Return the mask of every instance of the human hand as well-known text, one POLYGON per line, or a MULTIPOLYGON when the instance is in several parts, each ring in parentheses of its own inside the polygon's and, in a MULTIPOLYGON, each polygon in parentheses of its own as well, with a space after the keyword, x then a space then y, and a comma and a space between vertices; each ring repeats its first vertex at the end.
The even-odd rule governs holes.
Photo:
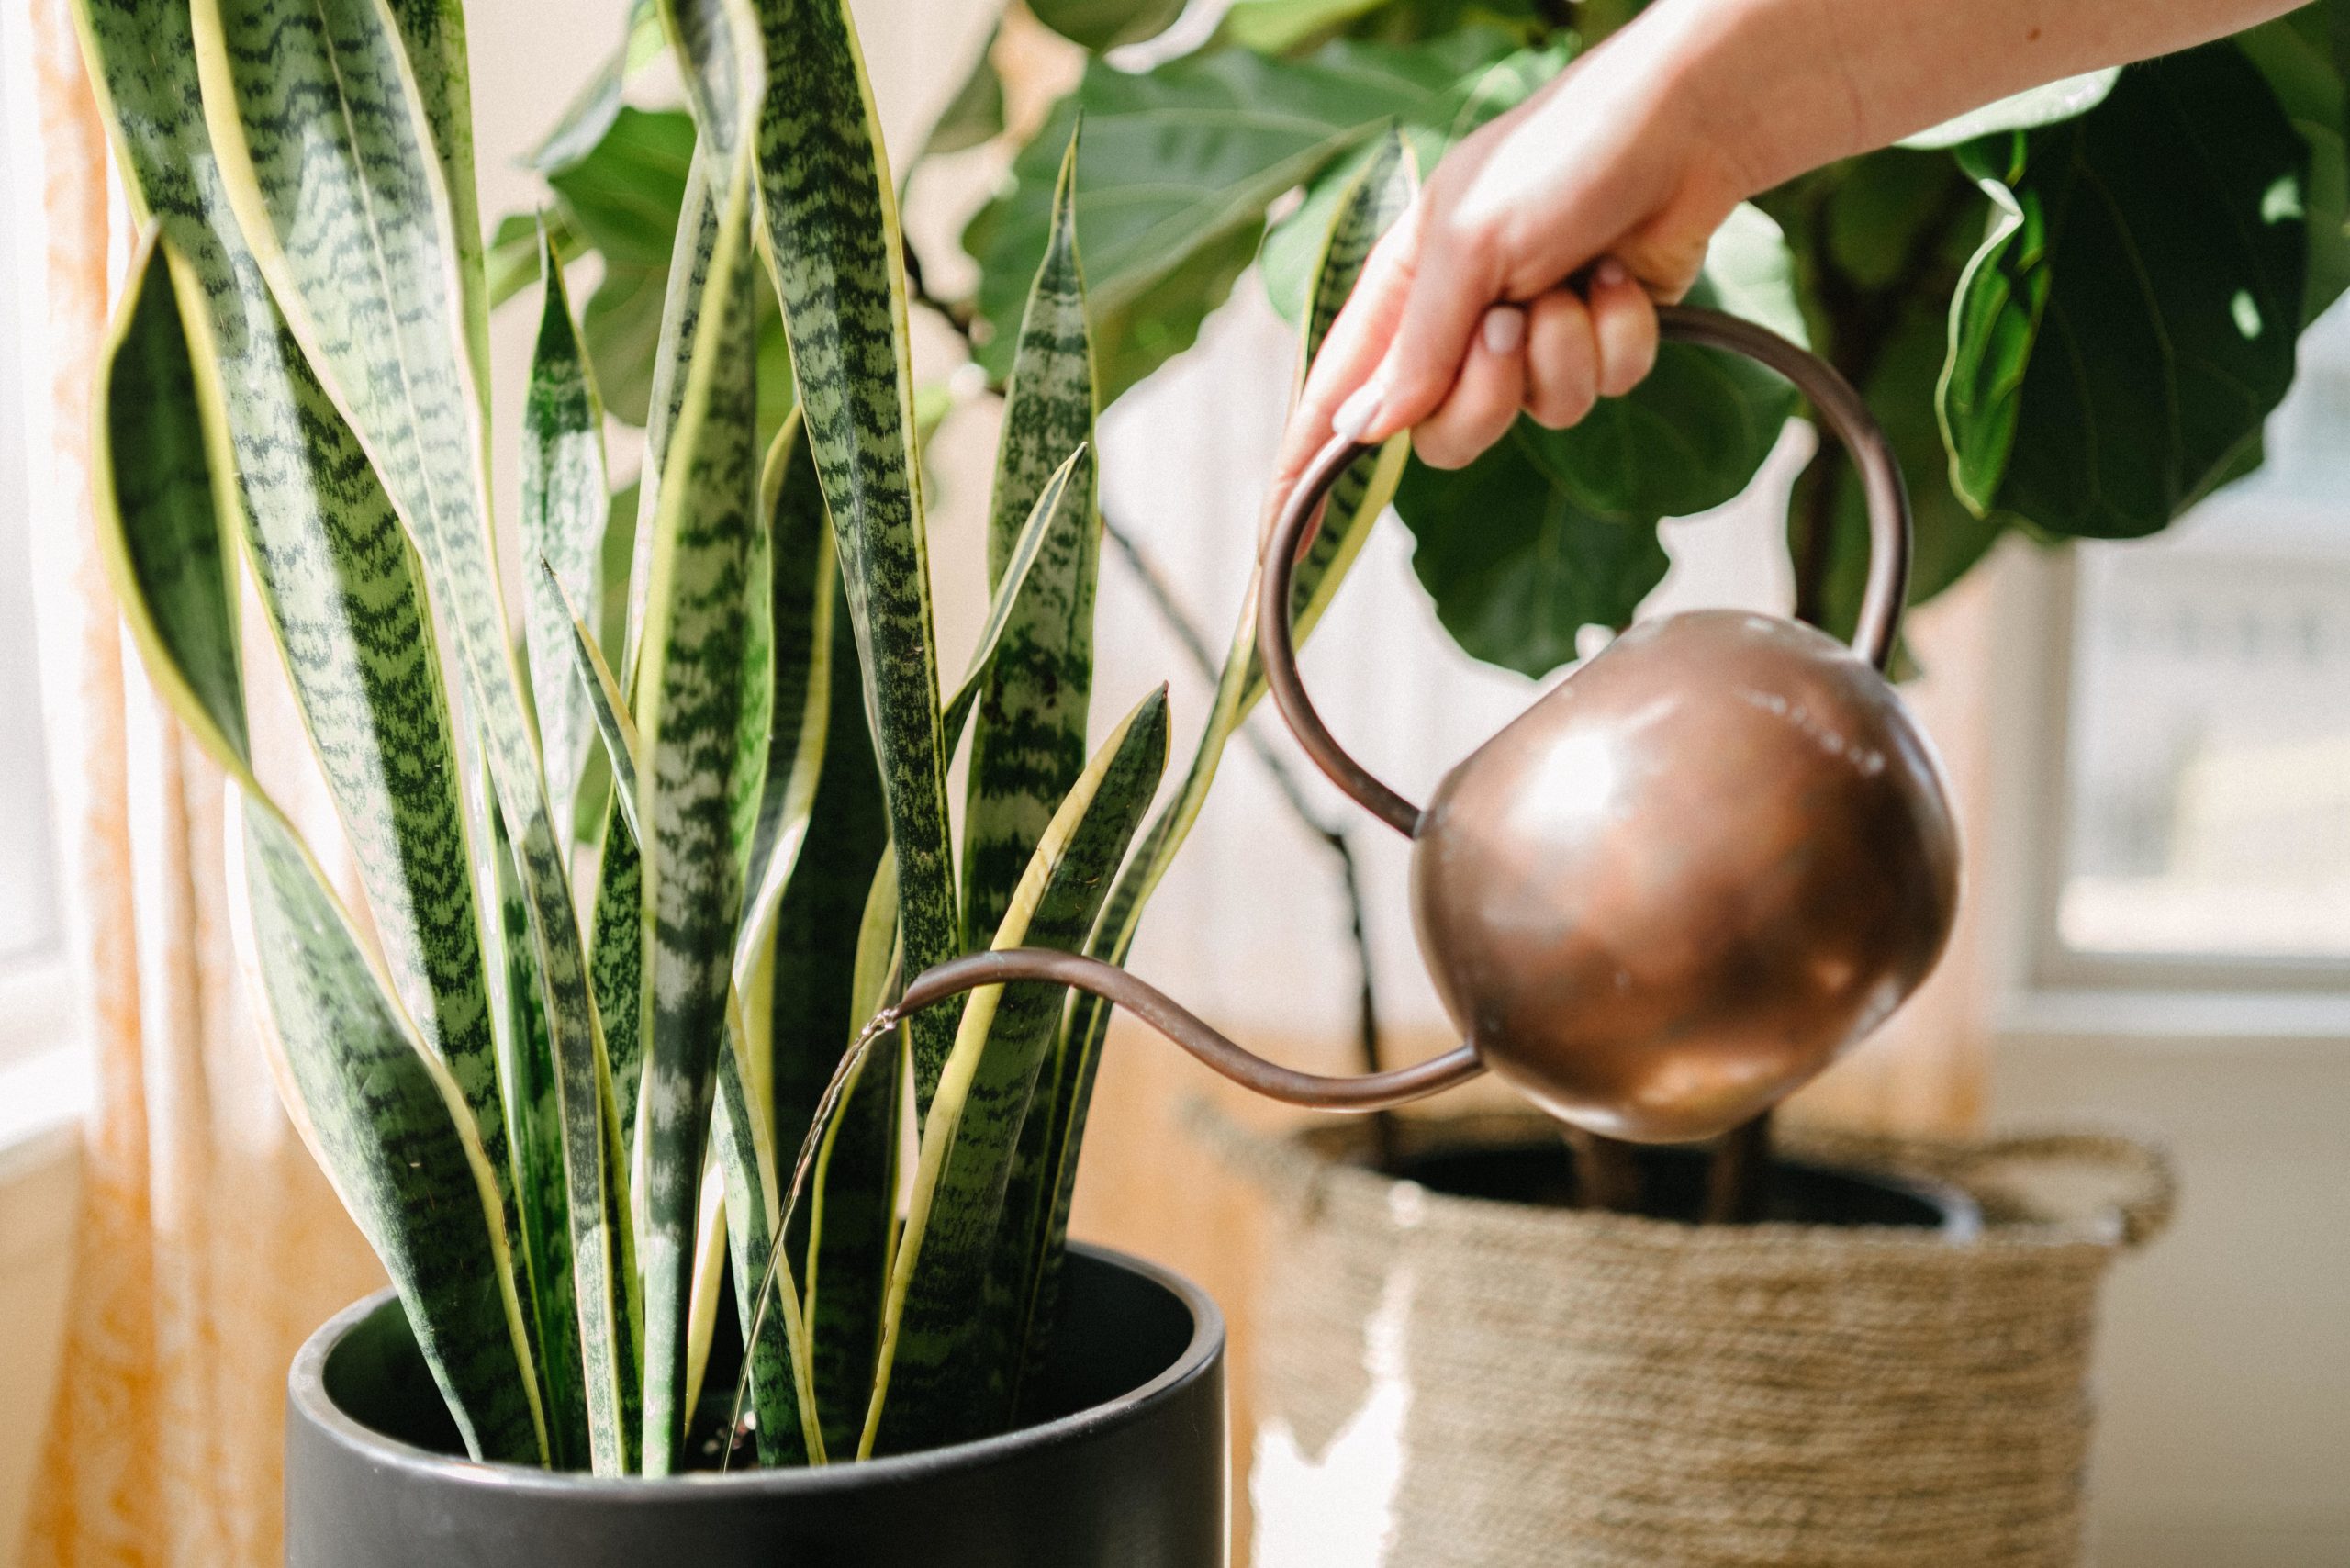
POLYGON ((1336 428, 1372 443, 1408 427, 1420 457, 1434 467, 1461 467, 1501 437, 1521 410, 1554 430, 1579 422, 1599 398, 1625 394, 1649 372, 1658 346, 1654 301, 1677 299, 1696 278, 1709 238, 1745 193, 1740 171, 1711 140, 1704 95, 1676 68, 1675 34, 1654 11, 1458 145, 1433 172, 1410 208, 1375 250, 1354 293, 1327 334, 1290 427, 1273 503, 1284 498, 1305 462, 1336 428))

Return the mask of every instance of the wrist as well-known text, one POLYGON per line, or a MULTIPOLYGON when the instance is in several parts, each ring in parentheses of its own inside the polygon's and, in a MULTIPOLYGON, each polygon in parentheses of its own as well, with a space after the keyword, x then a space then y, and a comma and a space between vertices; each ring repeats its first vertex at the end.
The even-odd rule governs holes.
POLYGON ((1685 147, 1694 179, 1719 185, 1727 207, 1872 144, 1863 100, 1843 69, 1844 52, 1833 38, 1833 0, 1659 0, 1613 42, 1634 46, 1642 57, 1634 67, 1652 84, 1659 120, 1674 126, 1685 147))

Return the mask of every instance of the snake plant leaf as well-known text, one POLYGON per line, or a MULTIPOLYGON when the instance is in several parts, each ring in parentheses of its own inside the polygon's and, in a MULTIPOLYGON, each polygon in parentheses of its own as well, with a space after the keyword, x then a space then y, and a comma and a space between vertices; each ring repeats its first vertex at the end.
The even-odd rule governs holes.
POLYGON ((542 558, 540 564, 541 581, 565 623, 565 648, 571 675, 580 691, 611 774, 615 806, 632 836, 643 833, 637 804, 643 748, 617 680, 552 565, 542 558))
POLYGON ((246 946, 261 996, 263 1031, 322 1167, 397 1288, 417 1341, 473 1457, 545 1463, 546 1436, 493 1175, 456 1085, 411 1036, 343 913, 286 821, 258 797, 247 794, 240 854, 231 853, 231 905, 251 922, 246 946))
MULTIPOLYGON (((1027 518, 1013 539, 965 676, 942 710, 945 739, 950 747, 957 744, 985 687, 990 684, 1006 639, 1016 624, 1038 617, 1038 599, 1049 599, 1060 583, 1038 579, 1035 568, 1042 557, 1087 526, 1087 519, 1096 515, 1091 493, 1080 485, 1092 471, 1090 449, 1082 446, 1070 453, 1035 499, 1027 518)), ((1085 673, 1090 683, 1090 657, 1085 673)))
POLYGON ((398 1289, 420 1346, 472 1455, 543 1463, 546 1450, 527 1336, 513 1282, 499 1192, 462 1092, 409 1026, 295 831, 262 792, 250 766, 236 654, 236 625, 220 520, 237 505, 215 356, 189 342, 201 337, 200 283, 192 270, 172 265, 151 227, 100 364, 93 456, 94 508, 102 555, 154 687, 215 761, 236 780, 244 808, 241 844, 255 873, 231 903, 252 921, 256 988, 275 1034, 287 1104, 398 1289))
MULTIPOLYGON (((1027 1277, 1015 1307, 1024 1361, 1040 1354, 1057 1305, 1059 1271, 1081 1141, 1111 1010, 1093 997, 1074 996, 1015 1162, 1004 1256, 996 1267, 999 1278, 1027 1277)), ((1142 912, 1204 804, 1228 740, 1266 689, 1256 649, 1257 579, 1253 574, 1205 724, 1179 790, 1156 817, 1118 879, 1087 949, 1114 963, 1125 960, 1138 930, 1142 912)), ((1380 237, 1408 204, 1415 183, 1409 148, 1391 134, 1360 170, 1336 207, 1323 244, 1299 359, 1301 377, 1380 237)), ((1344 475, 1312 547, 1293 575, 1292 610, 1294 633, 1302 645, 1360 553, 1363 538, 1394 493, 1408 448, 1401 436, 1344 475)))
POLYGON ((402 45, 376 0, 194 0, 194 43, 207 119, 225 188, 259 265, 314 367, 348 420, 420 553, 439 615, 451 632, 473 714, 518 854, 558 1072, 574 1258, 597 1469, 623 1465, 617 1240, 602 1224, 610 1085, 564 858, 503 619, 491 543, 480 406, 472 390, 461 245, 431 132, 402 45))
POLYGON ((537 560, 543 570, 525 574, 526 650, 550 801, 559 821, 571 823, 582 773, 595 741, 588 693, 574 677, 574 606, 598 604, 601 599, 602 544, 610 499, 602 436, 603 416, 591 369, 582 351, 552 241, 542 235, 542 262, 544 298, 526 396, 522 425, 521 529, 524 560, 537 560))
POLYGON ((979 701, 968 774, 963 837, 964 918, 968 931, 991 931, 1001 923, 1016 882, 1058 804, 1083 769, 1091 686, 1093 612, 1100 537, 1096 465, 1091 458, 1096 397, 1073 204, 1079 140, 1073 131, 1056 185, 1052 235, 1024 313, 1004 405, 990 509, 989 568, 998 592, 1040 498, 1056 482, 1069 487, 1069 523, 1052 532, 1046 562, 1030 569, 1035 589, 1013 603, 979 701), (1067 474, 1084 453, 1080 473, 1067 474))
MULTIPOLYGON (((746 6, 719 0, 664 2, 663 20, 684 70, 710 167, 722 173, 712 205, 716 231, 696 317, 682 397, 666 442, 649 566, 637 688, 643 769, 638 779, 643 927, 648 981, 643 989, 644 1054, 643 1231, 638 1239, 645 1302, 644 1471, 666 1475, 680 1465, 686 1422, 687 1329, 699 1194, 728 1012, 733 942, 744 892, 735 817, 755 588, 765 602, 764 521, 758 510, 749 114, 764 73, 756 25, 746 6)), ((732 1139, 718 1151, 726 1165, 743 1146, 732 1139)))
POLYGON ((250 766, 229 559, 222 546, 219 519, 234 506, 207 450, 207 438, 197 409, 198 375, 172 268, 156 228, 143 233, 124 301, 111 328, 95 392, 98 422, 92 454, 97 510, 116 527, 129 580, 119 597, 140 606, 168 654, 162 670, 179 678, 186 689, 174 706, 202 716, 207 748, 250 766))
MULTIPOLYGON (((887 815, 862 694, 862 674, 844 588, 837 574, 824 586, 831 638, 824 671, 828 690, 817 784, 799 856, 772 920, 764 985, 745 988, 754 1039, 763 1036, 776 1148, 795 1152, 806 1137, 822 1093, 853 1036, 871 1011, 857 989, 860 956, 877 908, 885 912, 884 962, 898 914, 893 866, 885 895, 867 896, 889 853, 887 815)), ((834 1116, 826 1165, 787 1243, 804 1278, 835 1281, 807 1311, 825 1443, 834 1452, 853 1451, 869 1390, 896 1192, 897 1103, 890 1071, 871 1066, 889 1054, 877 1048, 834 1116), (806 1260, 818 1208, 824 1215, 816 1259, 806 1260)))
POLYGON ((721 1058, 712 1132, 725 1184, 725 1215, 739 1327, 747 1344, 757 1321, 757 1341, 745 1352, 759 1460, 767 1466, 822 1463, 826 1458, 811 1376, 806 1326, 788 1259, 778 1263, 776 1297, 779 1309, 757 1320, 754 1294, 773 1249, 779 1208, 776 1151, 763 1131, 767 1119, 753 1097, 747 1043, 738 1020, 730 1024, 721 1058))
MULTIPOLYGON (((1019 1134, 1066 1003, 1065 987, 1019 985, 980 989, 967 1008, 932 1111, 922 1126, 920 1153, 899 1249, 892 1263, 883 1340, 861 1452, 893 1451, 952 1441, 1002 1428, 1011 1417, 1012 1370, 983 1353, 990 1335, 972 1303, 984 1293, 1019 1134)), ((1147 696, 1114 729, 1049 823, 993 938, 996 948, 1032 946, 1075 950, 1084 943, 1164 772, 1168 748, 1168 710, 1164 687, 1147 696)))
POLYGON ((493 987, 494 999, 507 1023, 500 1038, 499 1077, 509 1127, 519 1222, 509 1236, 521 1265, 517 1283, 529 1283, 524 1310, 539 1376, 552 1467, 561 1470, 585 1470, 590 1462, 582 1359, 571 1275, 570 1232, 563 1178, 562 1132, 550 1041, 534 971, 530 967, 529 917, 509 842, 492 794, 484 790, 484 808, 489 828, 498 919, 498 945, 506 960, 502 984, 493 987))
POLYGON ((201 302, 187 318, 220 385, 238 497, 221 514, 234 520, 305 727, 355 854, 382 954, 408 1014, 460 1083, 503 1188, 509 1168, 476 907, 470 880, 453 729, 417 564, 373 469, 278 313, 230 209, 201 118, 187 7, 165 0, 81 6, 76 17, 133 204, 161 225, 201 302))
MULTIPOLYGON (((759 0, 768 58, 793 64, 770 75, 759 128, 758 185, 767 228, 765 250, 781 302, 811 453, 835 531, 898 864, 905 962, 912 972, 955 955, 960 929, 948 823, 935 641, 913 435, 912 386, 898 217, 867 80, 845 0, 759 0)), ((911 1023, 917 1113, 926 1108, 952 1041, 957 1006, 942 1006, 911 1023)))
POLYGON ((772 442, 762 472, 760 503, 769 542, 771 649, 770 711, 762 790, 749 839, 745 870, 746 902, 735 945, 734 969, 738 986, 771 947, 776 913, 809 830, 824 759, 832 696, 833 619, 838 559, 800 420, 795 411, 772 442))
MULTIPOLYGON (((849 1452, 859 1437, 878 1354, 890 1252, 895 1237, 900 1106, 905 1068, 903 1031, 875 1046, 857 1066, 824 1133, 811 1177, 807 1230, 799 1252, 805 1260, 803 1315, 811 1346, 814 1393, 827 1447, 849 1452)), ((895 862, 884 847, 859 920, 850 978, 848 1016, 868 1019, 887 1002, 898 965, 895 862)))
POLYGON ((490 364, 487 325, 489 303, 482 222, 477 201, 465 18, 461 0, 386 0, 386 8, 397 28, 446 190, 463 304, 464 342, 486 428, 487 420, 490 364))
POLYGON ((2159 530, 2237 467, 2290 382, 2305 284, 2300 202, 2310 154, 2254 65, 2226 42, 2126 69, 2102 105, 2078 118, 1969 148, 1966 157, 1998 215, 1953 302, 1940 405, 1955 490, 1979 513, 2009 511, 2053 535, 2132 538, 2159 530))

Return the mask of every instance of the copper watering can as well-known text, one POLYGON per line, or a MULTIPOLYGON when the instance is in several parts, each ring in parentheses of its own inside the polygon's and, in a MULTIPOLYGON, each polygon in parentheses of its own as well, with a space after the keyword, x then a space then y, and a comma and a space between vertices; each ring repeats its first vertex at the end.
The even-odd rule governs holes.
POLYGON ((1273 1099, 1330 1111, 1375 1111, 1434 1093, 1490 1070, 1549 1113, 1585 1131, 1646 1143, 1706 1139, 1763 1112, 1881 1023, 1931 971, 1953 926, 1959 879, 1958 834, 1935 753, 1882 674, 1894 646, 1908 577, 1910 524, 1904 485, 1890 448, 1857 393, 1829 364, 1762 328, 1712 310, 1661 308, 1663 337, 1741 353, 1793 382, 1860 467, 1870 524, 1870 569, 1852 647, 1784 618, 1726 610, 1688 611, 1632 627, 1451 770, 1425 810, 1407 801, 1347 755, 1319 719, 1300 678, 1287 613, 1292 572, 1335 480, 1367 447, 1336 437, 1315 455, 1265 540, 1258 642, 1271 695, 1303 748, 1341 790, 1413 841, 1411 886, 1417 940, 1462 1046, 1420 1064, 1362 1076, 1327 1077, 1286 1069, 1249 1052, 1130 972, 1084 955, 1037 948, 990 950, 944 962, 914 977, 887 1021, 979 987, 1030 980, 1076 987, 1129 1011, 1226 1077, 1273 1099))

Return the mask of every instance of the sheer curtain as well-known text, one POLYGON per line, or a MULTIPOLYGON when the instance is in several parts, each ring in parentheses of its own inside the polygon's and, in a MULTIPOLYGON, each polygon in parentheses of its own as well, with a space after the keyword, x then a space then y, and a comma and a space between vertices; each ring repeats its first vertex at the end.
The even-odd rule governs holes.
POLYGON ((19 247, 36 609, 66 930, 95 1089, 87 1123, 67 1340, 23 1558, 28 1568, 89 1564, 254 1568, 277 1562, 282 1375, 308 1329, 378 1281, 374 1262, 285 1118, 243 1012, 229 946, 220 869, 221 782, 156 700, 123 644, 118 613, 93 549, 87 472, 90 376, 129 220, 110 186, 104 134, 81 63, 66 0, 7 0, 0 51, 11 78, 9 239, 19 247))

